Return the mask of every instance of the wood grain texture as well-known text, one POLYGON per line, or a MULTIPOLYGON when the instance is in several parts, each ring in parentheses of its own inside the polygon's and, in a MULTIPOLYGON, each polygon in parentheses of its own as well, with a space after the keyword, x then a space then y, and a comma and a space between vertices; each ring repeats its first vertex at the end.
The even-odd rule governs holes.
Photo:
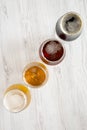
POLYGON ((87 7, 86 9, 87 1, 85 0, 27 0, 0 0, 0 130, 87 130, 87 7), (41 61, 38 54, 38 50, 40 46, 43 41, 49 38, 56 38, 55 31, 55 25, 59 17, 69 11, 75 11, 81 15, 83 19, 84 27, 83 31, 80 37, 76 41, 68 42, 62 41, 65 46, 66 50, 66 56, 63 62, 58 65, 53 67, 51 66, 47 66, 49 70, 49 79, 46 85, 39 89, 32 89, 30 88, 32 96, 32 100, 30 106, 25 110, 21 112, 16 114, 10 113, 3 108, 2 102, 4 90, 10 85, 16 83, 23 83, 22 76, 22 72, 25 65, 33 61, 41 61))

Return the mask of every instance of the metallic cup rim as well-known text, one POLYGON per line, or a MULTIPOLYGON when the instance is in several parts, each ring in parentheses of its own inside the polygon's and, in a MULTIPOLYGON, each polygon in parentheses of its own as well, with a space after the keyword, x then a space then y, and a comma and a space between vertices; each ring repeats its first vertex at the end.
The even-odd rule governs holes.
POLYGON ((83 21, 80 15, 77 13, 73 11, 69 12, 61 16, 57 21, 55 28, 57 36, 59 36, 60 39, 61 37, 61 39, 66 41, 70 41, 74 40, 78 38, 82 32, 83 26, 83 21), (70 20, 72 17, 76 18, 77 22, 78 20, 80 24, 77 25, 79 25, 77 29, 76 30, 72 32, 73 31, 69 32, 68 32, 65 26, 66 21, 70 20))
POLYGON ((61 17, 60 24, 60 26, 63 33, 64 31, 64 34, 69 35, 74 35, 78 34, 82 31, 83 25, 83 24, 80 14, 79 14, 75 12, 69 12, 65 14, 61 17), (65 30, 63 26, 64 19, 69 15, 73 15, 77 17, 80 21, 81 25, 80 24, 80 28, 77 32, 73 33, 69 33, 66 31, 65 30))

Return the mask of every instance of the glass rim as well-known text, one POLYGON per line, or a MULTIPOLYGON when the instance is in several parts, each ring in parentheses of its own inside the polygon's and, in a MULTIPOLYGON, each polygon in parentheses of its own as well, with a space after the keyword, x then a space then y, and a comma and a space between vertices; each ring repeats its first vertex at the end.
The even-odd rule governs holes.
POLYGON ((30 63, 25 66, 23 71, 22 74, 23 81, 24 81, 27 86, 28 84, 28 87, 34 88, 38 88, 44 86, 47 82, 49 76, 47 67, 42 63, 40 62, 32 62, 30 63), (46 76, 44 81, 39 85, 33 85, 27 82, 25 76, 24 77, 26 70, 27 70, 32 67, 35 66, 36 66, 40 68, 44 71, 45 75, 46 76), (43 66, 40 66, 41 65, 43 66))
POLYGON ((19 84, 14 84, 9 86, 4 92, 3 99, 3 105, 6 110, 13 113, 18 113, 26 109, 29 105, 31 101, 31 95, 30 91, 28 87, 22 84, 17 83, 19 84), (24 100, 26 97, 26 100, 23 105, 25 105, 17 111, 16 110, 12 110, 7 107, 6 108, 5 102, 6 101, 4 101, 6 97, 8 94, 9 93, 12 91, 15 90, 20 91, 23 96, 24 100), (21 89, 17 88, 17 86, 21 86, 27 89, 27 94, 23 91, 21 89), (29 96, 29 97, 28 98, 28 96, 29 96), (28 99, 29 99, 29 100, 28 101, 28 99))
POLYGON ((41 45, 39 49, 39 53, 40 57, 44 63, 48 64, 49 65, 56 65, 60 63, 64 58, 66 54, 66 50, 64 45, 59 41, 56 39, 48 39, 44 41, 41 45), (55 41, 59 42, 59 45, 60 43, 63 48, 63 54, 59 60, 53 61, 49 60, 44 56, 43 51, 43 49, 44 45, 49 41, 55 41))

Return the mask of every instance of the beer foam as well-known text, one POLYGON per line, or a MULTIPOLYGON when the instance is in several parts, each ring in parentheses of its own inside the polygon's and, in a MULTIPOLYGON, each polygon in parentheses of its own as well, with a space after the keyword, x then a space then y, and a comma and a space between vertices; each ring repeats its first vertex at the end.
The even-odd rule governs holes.
POLYGON ((58 44, 53 41, 52 41, 48 44, 47 44, 45 49, 48 54, 51 54, 58 53, 56 52, 61 50, 61 48, 60 44, 58 44))
POLYGON ((22 110, 23 110, 27 103, 27 98, 25 94, 23 94, 25 93, 17 89, 13 89, 15 90, 11 90, 5 94, 4 98, 4 102, 3 102, 6 109, 7 109, 12 112, 18 112, 22 110))
POLYGON ((68 33, 73 33, 78 32, 81 27, 81 21, 78 17, 74 16, 70 17, 72 16, 68 16, 68 19, 66 16, 65 24, 65 28, 68 33))

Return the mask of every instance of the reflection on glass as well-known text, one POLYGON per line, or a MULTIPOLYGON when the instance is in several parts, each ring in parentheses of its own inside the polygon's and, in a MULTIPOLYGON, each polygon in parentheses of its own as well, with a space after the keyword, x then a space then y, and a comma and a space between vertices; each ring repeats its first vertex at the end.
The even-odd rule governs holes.
POLYGON ((28 88, 21 84, 15 84, 7 88, 4 94, 3 103, 6 109, 12 112, 19 112, 26 108, 30 103, 31 99, 31 97, 30 92, 28 88))
POLYGON ((29 64, 25 67, 25 68, 23 72, 23 78, 25 82, 26 83, 34 88, 39 87, 43 85, 47 82, 48 76, 48 72, 46 67, 44 67, 46 66, 41 63, 37 62, 33 62, 29 64))
POLYGON ((43 61, 47 64, 50 65, 54 65, 58 64, 64 59, 65 55, 65 48, 64 47, 59 41, 55 40, 51 39, 53 40, 49 39, 51 40, 47 40, 41 44, 39 51, 40 57, 42 60, 43 61))

